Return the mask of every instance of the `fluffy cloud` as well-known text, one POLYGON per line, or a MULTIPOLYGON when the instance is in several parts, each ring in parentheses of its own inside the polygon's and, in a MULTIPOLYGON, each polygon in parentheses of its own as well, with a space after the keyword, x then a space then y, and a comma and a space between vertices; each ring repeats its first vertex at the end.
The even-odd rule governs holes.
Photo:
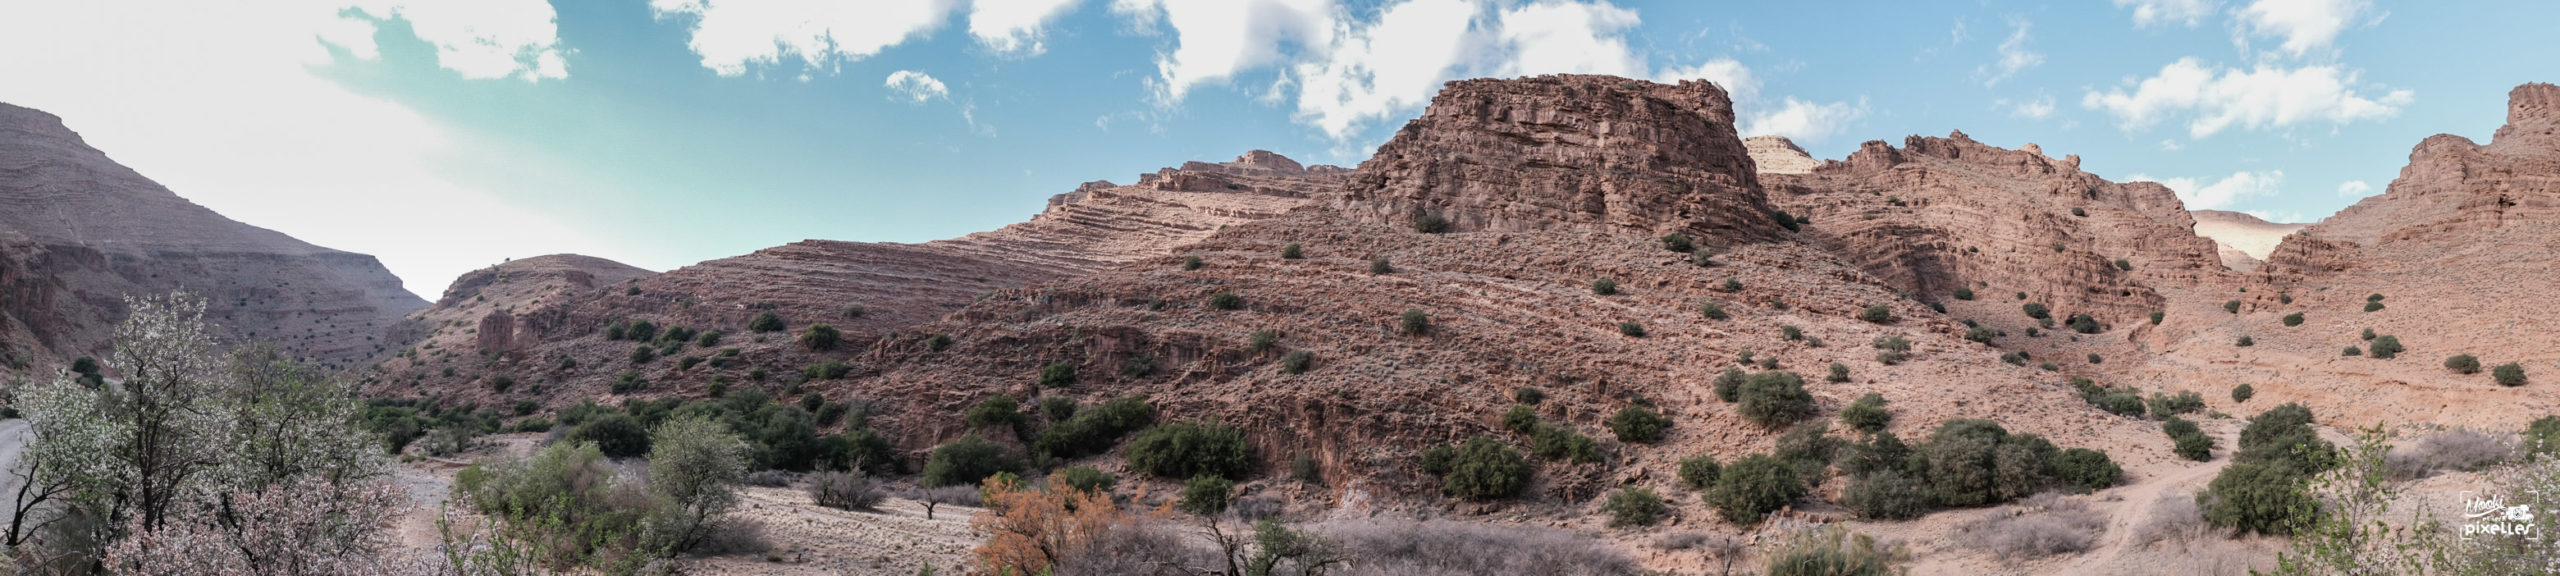
POLYGON ((1297 118, 1339 140, 1347 137, 1359 127, 1393 113, 1424 105, 1453 69, 1461 66, 1485 39, 1473 29, 1482 9, 1466 0, 1414 0, 1382 9, 1376 23, 1363 27, 1340 23, 1336 38, 1340 39, 1327 58, 1307 61, 1294 67, 1298 87, 1297 118))
POLYGON ((2049 96, 2039 96, 2038 98, 2019 101, 2013 101, 2006 99, 1994 99, 1994 109, 2006 109, 2011 116, 2036 120, 2040 120, 2050 117, 2055 110, 2056 104, 2053 98, 2049 96))
POLYGON ((2372 186, 2364 181, 2347 181, 2340 184, 2336 190, 2340 197, 2360 198, 2372 195, 2372 186))
MULTIPOLYGON (((372 36, 379 24, 395 19, 407 22, 417 37, 435 47, 440 65, 470 79, 517 78, 531 79, 562 78, 568 73, 557 39, 555 15, 550 5, 539 0, 484 0, 441 2, 408 2, 392 0, 352 0, 333 3, 348 16, 324 23, 310 33, 365 59, 379 57, 372 36)), ((304 8, 321 9, 332 2, 301 3, 304 8)))
POLYGON ((2330 48, 2339 34, 2354 24, 2360 13, 2367 8, 2366 0, 2258 0, 2235 11, 2235 18, 2251 35, 2282 39, 2281 48, 2290 55, 2301 56, 2330 48))
POLYGON ((911 70, 900 70, 892 73, 885 78, 884 86, 903 99, 913 103, 919 104, 938 98, 946 98, 948 93, 945 83, 925 73, 911 70))
POLYGON ((354 21, 342 16, 347 2, 168 2, 15 3, 0 20, 0 53, 46 56, 0 59, 0 99, 57 114, 88 143, 196 203, 248 224, 274 229, 322 246, 374 254, 415 293, 433 296, 461 273, 512 258, 562 252, 595 254, 653 267, 668 264, 618 253, 585 232, 449 176, 438 167, 471 143, 411 109, 349 91, 311 72, 332 58, 324 39, 358 58, 379 54, 371 41, 374 21, 387 14, 419 19, 421 39, 438 46, 440 65, 474 78, 541 78, 566 72, 541 63, 556 43, 529 31, 548 25, 548 8, 543 3, 471 13, 464 6, 410 7, 359 6, 354 21), (491 38, 487 53, 512 55, 503 62, 468 48, 444 49, 469 44, 471 37, 491 38))
POLYGON ((1744 136, 1777 135, 1801 142, 1818 142, 1845 129, 1850 124, 1864 117, 1869 112, 1869 105, 1863 98, 1854 105, 1844 102, 1824 104, 1804 101, 1788 96, 1774 109, 1761 110, 1743 115, 1739 132, 1744 136))
POLYGON ((2209 67, 2190 57, 2167 65, 2157 75, 2135 82, 2129 91, 2121 87, 2103 92, 2092 90, 2084 95, 2082 106, 2115 116, 2124 130, 2137 130, 2177 116, 2188 116, 2188 129, 2193 138, 2203 138, 2234 126, 2255 130, 2287 126, 2316 120, 2340 124, 2391 117, 2415 98, 2409 90, 2392 90, 2377 96, 2361 94, 2354 87, 2358 74, 2330 65, 2291 68, 2263 65, 2248 69, 2209 67))
POLYGON ((1647 71, 1643 59, 1630 49, 1620 32, 1641 23, 1636 13, 1604 2, 1589 3, 1551 1, 1530 4, 1505 11, 1501 16, 1499 37, 1511 52, 1500 72, 1504 76, 1561 73, 1581 73, 1641 77, 1647 71))
POLYGON ((2241 171, 2210 183, 2204 183, 2192 178, 2170 178, 2160 179, 2138 174, 2127 176, 2126 181, 2147 181, 2156 182, 2170 188, 2189 209, 2224 209, 2243 199, 2272 196, 2280 192, 2284 179, 2282 170, 2260 172, 2241 171))
POLYGON ((968 18, 969 32, 983 45, 999 53, 1037 55, 1045 50, 1042 40, 1045 35, 1045 26, 1051 21, 1069 11, 1079 0, 974 0, 968 18))
POLYGON ((861 59, 934 30, 947 21, 958 0, 906 0, 890 2, 843 2, 832 0, 650 0, 650 9, 660 19, 690 18, 693 26, 689 47, 701 58, 701 64, 723 75, 742 75, 754 66, 773 66, 790 57, 804 61, 810 71, 832 71, 841 61, 861 59))
POLYGON ((2138 28, 2164 24, 2177 23, 2193 28, 2217 9, 2214 0, 2112 0, 2118 8, 2130 6, 2134 8, 2133 17, 2138 28))
POLYGON ((2014 31, 1996 48, 2000 58, 1993 62, 1977 68, 1976 75, 1983 78, 1986 86, 1994 86, 2026 69, 2042 64, 2045 60, 2042 54, 2031 51, 2026 45, 2032 24, 2024 19, 2013 19, 2010 23, 2014 31))
POLYGON ((1175 49, 1158 55, 1159 78, 1155 80, 1158 100, 1166 104, 1179 103, 1192 88, 1206 83, 1228 79, 1241 71, 1282 62, 1285 45, 1322 48, 1331 46, 1336 24, 1336 9, 1329 0, 1118 0, 1111 9, 1148 27, 1159 21, 1173 28, 1175 49))

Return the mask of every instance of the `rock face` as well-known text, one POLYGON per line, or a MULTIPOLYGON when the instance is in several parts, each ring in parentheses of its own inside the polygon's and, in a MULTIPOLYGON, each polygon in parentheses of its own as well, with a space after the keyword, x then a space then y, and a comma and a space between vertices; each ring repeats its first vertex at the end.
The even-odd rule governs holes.
MULTIPOLYGON (((2075 161, 2053 159, 2036 150, 2011 150, 1985 145, 1959 132, 1944 138, 1912 136, 1899 148, 1875 140, 1847 158, 1803 175, 1766 175, 1774 205, 1812 218, 1809 229, 1824 247, 1920 300, 1953 304, 1950 294, 1961 288, 1998 299, 2013 310, 2020 305, 2015 292, 2050 308, 2056 316, 2088 312, 2107 325, 2129 324, 2161 308, 2163 300, 2153 284, 2191 284, 2222 269, 2214 243, 2194 234, 2194 221, 2171 191, 2152 182, 2112 183, 2077 169, 2075 161)), ((2003 320, 2018 317, 2015 311, 1995 316, 2003 320)))
POLYGON ((0 103, 0 349, 0 368, 104 354, 111 329, 125 314, 122 297, 185 289, 208 299, 208 319, 223 338, 269 340, 296 357, 342 368, 381 349, 384 335, 402 315, 426 306, 371 256, 318 247, 278 233, 233 221, 184 199, 86 144, 53 114, 0 103))
POLYGON ((1743 141, 1760 174, 1806 174, 1821 166, 1822 162, 1812 157, 1802 149, 1783 136, 1768 135, 1745 138, 1743 141))
POLYGON ((2191 212, 2196 222, 2195 232, 2216 242, 2218 251, 2225 266, 2237 271, 2252 271, 2271 254, 2285 237, 2308 226, 2300 223, 2272 223, 2245 213, 2211 210, 2196 210, 2191 212))
POLYGON ((1334 206, 1360 220, 1401 225, 1423 215, 1441 215, 1461 230, 1506 231, 1557 230, 1669 232, 1771 239, 1783 234, 1766 206, 1748 150, 1736 135, 1731 102, 1721 89, 1700 80, 1667 85, 1602 76, 1559 75, 1507 80, 1468 80, 1449 83, 1420 117, 1407 124, 1367 162, 1334 206))

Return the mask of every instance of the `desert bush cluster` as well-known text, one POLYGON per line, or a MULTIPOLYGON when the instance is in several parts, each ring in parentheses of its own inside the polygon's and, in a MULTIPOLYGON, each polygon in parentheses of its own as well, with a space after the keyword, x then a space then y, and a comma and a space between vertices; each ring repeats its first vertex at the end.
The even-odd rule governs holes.
POLYGON ((2084 492, 2106 488, 2120 481, 2123 471, 2102 452, 2081 448, 2061 449, 2036 434, 2011 434, 1997 424, 1986 420, 1956 419, 1943 422, 1925 442, 1909 446, 1888 432, 1875 434, 1865 441, 1850 444, 1841 468, 1852 478, 1843 491, 1842 504, 1862 516, 1883 519, 1913 518, 1938 508, 1983 506, 2011 501, 2049 490, 2084 492))

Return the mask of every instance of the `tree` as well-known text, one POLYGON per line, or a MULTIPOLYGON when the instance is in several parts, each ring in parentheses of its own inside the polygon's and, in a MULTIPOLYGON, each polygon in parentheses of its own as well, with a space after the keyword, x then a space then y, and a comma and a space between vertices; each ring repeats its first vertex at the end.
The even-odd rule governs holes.
POLYGON ((650 436, 648 479, 650 490, 674 505, 676 513, 666 527, 670 553, 690 550, 721 528, 719 519, 737 505, 737 487, 746 473, 748 445, 724 424, 711 418, 696 416, 679 418, 661 424, 650 436))
POLYGON ((929 488, 942 486, 974 484, 1000 472, 1006 472, 1019 468, 1018 462, 1004 452, 1002 448, 972 434, 936 447, 929 457, 920 484, 929 488))

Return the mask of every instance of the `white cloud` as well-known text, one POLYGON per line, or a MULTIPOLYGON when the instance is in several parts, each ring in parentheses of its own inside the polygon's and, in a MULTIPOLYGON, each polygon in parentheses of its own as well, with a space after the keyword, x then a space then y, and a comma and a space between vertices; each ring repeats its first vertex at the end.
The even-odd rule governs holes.
POLYGON ((2162 139, 2158 145, 2161 150, 2168 151, 2179 151, 2183 149, 2183 145, 2174 139, 2162 139))
POLYGON ((2224 209, 2243 199, 2271 196, 2280 192, 2285 177, 2281 170, 2260 172, 2241 171, 2211 183, 2204 183, 2192 178, 2154 178, 2141 174, 2127 175, 2126 181, 2149 181, 2159 183, 2171 189, 2188 209, 2224 209))
POLYGON ((1046 51, 1043 42, 1046 24, 1067 13, 1080 0, 973 0, 968 19, 970 33, 983 45, 998 53, 1036 55, 1046 51))
POLYGON ((1601 2, 1587 4, 1576 2, 1549 1, 1530 4, 1506 11, 1500 16, 1501 30, 1499 36, 1512 52, 1507 63, 1499 72, 1504 76, 1562 73, 1604 74, 1631 77, 1644 77, 1646 70, 1644 59, 1633 51, 1619 33, 1640 23, 1636 12, 1601 2))
POLYGON ((2372 186, 2364 181, 2346 181, 2338 186, 2337 192, 2340 197, 2360 198, 2372 195, 2372 186))
POLYGON ((2281 48, 2291 55, 2302 56, 2330 48, 2339 34, 2352 25, 2367 6, 2366 0, 2257 0, 2235 11, 2236 20, 2253 36, 2282 38, 2281 48))
MULTIPOLYGON (((1338 140, 1346 139, 1359 127, 1399 111, 1425 105, 1453 69, 1462 65, 1485 39, 1472 29, 1482 10, 1466 0, 1415 0, 1383 8, 1376 22, 1361 28, 1347 22, 1338 25, 1337 42, 1326 59, 1305 61, 1294 68, 1298 91, 1297 118, 1338 140)), ((1276 81, 1268 99, 1285 99, 1287 87, 1276 81)))
POLYGON ((1994 62, 1977 68, 1976 75, 1984 78, 1985 86, 1994 86, 2024 70, 2044 63, 2044 56, 2029 49, 2026 45, 2032 24, 2024 19, 2011 19, 2012 34, 1996 47, 2000 58, 1994 62))
POLYGON ((658 19, 692 18, 693 24, 689 46, 701 59, 702 65, 726 76, 742 75, 754 66, 773 66, 788 58, 801 59, 810 71, 833 71, 841 61, 864 59, 943 25, 959 0, 905 0, 882 2, 843 2, 832 0, 650 0, 650 8, 658 19))
POLYGON ((918 105, 937 98, 945 98, 949 95, 945 83, 925 73, 911 70, 897 70, 886 77, 884 86, 905 100, 918 105))
POLYGON ((2200 139, 2234 126, 2255 130, 2321 120, 2340 124, 2391 117, 2415 99, 2409 90, 2392 90, 2378 96, 2359 94, 2353 87, 2359 74, 2332 66, 2309 66, 2290 69, 2263 64, 2248 70, 2205 66, 2192 57, 2166 65, 2158 75, 2138 81, 2129 93, 2122 87, 2105 92, 2087 91, 2082 106, 2116 116, 2121 128, 2131 132, 2176 116, 2187 116, 2190 136, 2200 139))
MULTIPOLYGON (((661 268, 666 264, 615 252, 589 234, 449 177, 438 167, 469 144, 458 134, 401 105, 351 92, 310 72, 330 59, 323 36, 360 58, 375 53, 369 23, 341 18, 345 2, 170 2, 75 2, 14 4, 0 21, 0 53, 45 56, 0 58, 0 99, 58 114, 91 145, 192 201, 245 223, 274 229, 318 245, 375 255, 414 292, 433 298, 458 274, 512 257, 576 251, 661 268)), ((474 77, 543 77, 542 66, 515 59, 512 73, 468 55, 441 64, 474 77)), ((505 37, 522 22, 446 22, 419 29, 468 30, 505 37)), ((488 12, 495 18, 534 14, 524 10, 488 12)), ((522 45, 551 46, 550 40, 522 37, 522 45)), ((404 11, 432 21, 446 17, 404 11)))
POLYGON ((1779 135, 1800 142, 1819 142, 1845 129, 1848 125, 1868 114, 1870 105, 1862 98, 1854 105, 1844 102, 1822 104, 1786 97, 1778 108, 1745 115, 1739 131, 1742 136, 1779 135))
POLYGON ((2137 27, 2176 23, 2193 28, 2218 8, 2213 0, 2112 0, 2118 8, 2129 6, 2134 8, 2133 18, 2137 27))
MULTIPOLYGON (((470 79, 486 79, 516 77, 527 79, 565 78, 567 70, 557 38, 555 16, 550 5, 538 0, 482 0, 439 2, 414 2, 391 0, 341 0, 333 7, 352 11, 353 16, 319 24, 312 33, 366 60, 379 56, 372 37, 378 22, 396 18, 408 22, 417 37, 435 47, 439 65, 470 79)), ((309 2, 302 5, 315 9, 331 2, 309 2)))
POLYGON ((2006 108, 2011 116, 2036 120, 2046 119, 2052 115, 2056 108, 2055 100, 2050 96, 2039 96, 2038 98, 2014 102, 2006 99, 1996 99, 1993 104, 1997 108, 2006 108))
POLYGON ((1159 20, 1173 28, 1175 48, 1158 56, 1157 100, 1165 104, 1179 103, 1192 88, 1206 83, 1228 79, 1239 72, 1284 61, 1284 43, 1302 47, 1329 47, 1333 41, 1336 9, 1329 0, 1118 0, 1112 8, 1147 29, 1159 20))
POLYGON ((1737 104, 1748 101, 1756 101, 1760 87, 1752 70, 1737 61, 1727 58, 1717 58, 1689 68, 1668 68, 1657 74, 1657 80, 1667 82, 1692 79, 1709 81, 1724 89, 1737 104))

